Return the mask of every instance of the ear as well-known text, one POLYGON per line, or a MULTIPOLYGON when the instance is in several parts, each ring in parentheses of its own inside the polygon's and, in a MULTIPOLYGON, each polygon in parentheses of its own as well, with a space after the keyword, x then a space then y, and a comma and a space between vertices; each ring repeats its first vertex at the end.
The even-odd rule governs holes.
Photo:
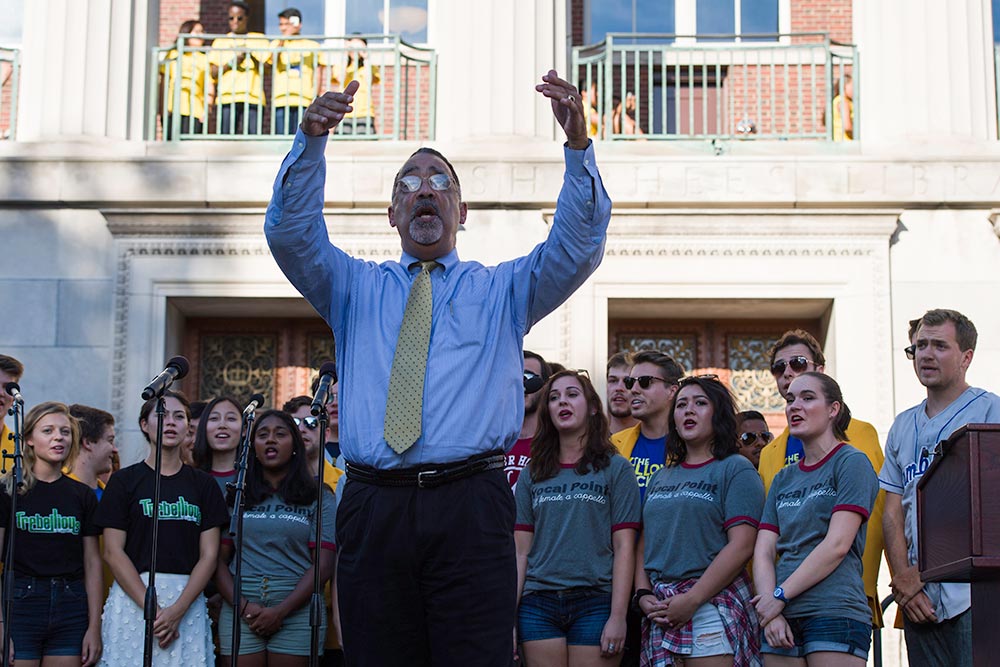
POLYGON ((393 206, 390 205, 387 210, 389 222, 390 226, 395 228, 396 226, 394 219, 394 211, 393 206))
POLYGON ((970 349, 963 352, 961 360, 960 365, 963 370, 967 370, 970 365, 974 355, 974 350, 970 349))
POLYGON ((837 401, 831 402, 829 407, 830 413, 830 418, 835 419, 840 413, 842 408, 841 403, 837 401))
POLYGON ((83 450, 92 451, 94 447, 94 443, 86 438, 80 438, 80 447, 81 451, 83 450))
POLYGON ((815 371, 821 373, 825 373, 825 365, 821 365, 817 364, 815 367, 815 371))
POLYGON ((465 225, 467 216, 467 205, 464 201, 460 203, 459 210, 460 217, 459 224, 461 225, 465 225))

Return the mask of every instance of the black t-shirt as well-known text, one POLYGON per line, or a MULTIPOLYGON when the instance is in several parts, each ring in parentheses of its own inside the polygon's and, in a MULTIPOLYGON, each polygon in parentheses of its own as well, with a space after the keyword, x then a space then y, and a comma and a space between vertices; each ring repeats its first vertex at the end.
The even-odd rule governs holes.
MULTIPOLYGON (((228 523, 229 517, 222 494, 213 478, 205 472, 183 465, 177 474, 161 477, 161 494, 157 559, 157 572, 189 575, 199 559, 201 532, 228 523)), ((101 527, 126 531, 125 551, 139 573, 148 572, 150 568, 152 513, 155 473, 145 462, 139 462, 112 475, 106 487, 94 520, 101 527)))
MULTIPOLYGON (((45 578, 62 577, 76 579, 84 576, 83 537, 100 535, 100 529, 95 522, 95 514, 98 502, 94 491, 86 485, 63 475, 53 482, 36 481, 30 491, 17 497, 15 523, 17 530, 14 546, 13 571, 22 575, 45 578)), ((0 486, 0 528, 9 529, 11 499, 7 492, 0 486)), ((5 539, 9 539, 10 532, 5 529, 5 539)))

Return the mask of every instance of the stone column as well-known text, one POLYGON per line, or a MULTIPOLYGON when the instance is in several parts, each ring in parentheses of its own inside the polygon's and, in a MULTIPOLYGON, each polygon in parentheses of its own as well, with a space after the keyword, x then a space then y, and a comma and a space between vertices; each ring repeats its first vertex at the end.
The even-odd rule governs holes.
POLYGON ((156 44, 158 2, 142 0, 33 0, 25 4, 23 66, 18 117, 18 140, 91 137, 136 140, 143 138, 150 47, 156 44))
POLYGON ((997 140, 997 124, 990 0, 855 0, 853 5, 855 37, 860 49, 860 80, 861 138, 865 144, 915 143, 920 144, 966 143, 997 140))
POLYGON ((534 88, 543 73, 554 67, 562 74, 567 74, 566 3, 555 0, 437 0, 429 4, 428 28, 430 43, 438 52, 437 140, 446 142, 476 138, 512 137, 554 139, 556 130, 549 106, 542 104, 534 88))

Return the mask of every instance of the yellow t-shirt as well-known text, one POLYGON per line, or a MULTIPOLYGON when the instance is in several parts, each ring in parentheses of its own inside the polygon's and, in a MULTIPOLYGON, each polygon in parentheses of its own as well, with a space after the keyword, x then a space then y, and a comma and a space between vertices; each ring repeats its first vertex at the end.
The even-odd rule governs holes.
POLYGON ((832 102, 832 127, 833 141, 853 140, 853 131, 845 131, 843 124, 843 117, 841 109, 842 103, 846 100, 848 111, 853 124, 853 100, 849 98, 845 98, 841 95, 836 95, 832 102))
MULTIPOLYGON (((199 52, 185 52, 181 60, 180 103, 180 116, 191 116, 201 120, 205 120, 205 87, 209 61, 207 53, 199 52)), ((169 113, 174 113, 174 97, 177 84, 176 80, 178 53, 178 49, 171 49, 165 56, 160 65, 160 72, 164 77, 164 94, 167 99, 167 109, 169 113)))
POLYGON ((215 39, 209 57, 210 64, 219 68, 216 103, 222 105, 233 103, 265 104, 262 74, 263 65, 270 57, 269 47, 270 43, 262 33, 249 33, 240 37, 230 33, 227 37, 215 39))
POLYGON ((353 111, 345 115, 345 118, 362 118, 375 117, 374 109, 372 105, 372 86, 380 83, 380 70, 378 66, 365 64, 359 68, 354 62, 345 66, 341 64, 335 68, 332 78, 332 83, 341 88, 345 87, 352 81, 357 80, 360 84, 352 102, 353 111))
POLYGON ((318 66, 328 65, 326 54, 320 51, 309 49, 321 49, 320 43, 306 39, 291 39, 289 40, 273 40, 270 45, 272 49, 303 49, 299 51, 292 50, 284 51, 272 51, 269 61, 273 68, 272 90, 271 95, 275 106, 308 106, 316 95, 316 86, 315 71, 318 66))

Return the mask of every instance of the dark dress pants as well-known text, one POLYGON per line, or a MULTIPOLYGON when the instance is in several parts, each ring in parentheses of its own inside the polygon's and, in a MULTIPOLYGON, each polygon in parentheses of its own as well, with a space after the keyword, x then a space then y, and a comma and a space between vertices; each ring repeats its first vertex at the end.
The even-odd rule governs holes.
POLYGON ((346 665, 353 667, 509 667, 512 663, 516 597, 516 568, 513 538, 514 500, 502 469, 484 472, 431 489, 412 487, 384 487, 348 480, 337 513, 337 583, 346 665))

